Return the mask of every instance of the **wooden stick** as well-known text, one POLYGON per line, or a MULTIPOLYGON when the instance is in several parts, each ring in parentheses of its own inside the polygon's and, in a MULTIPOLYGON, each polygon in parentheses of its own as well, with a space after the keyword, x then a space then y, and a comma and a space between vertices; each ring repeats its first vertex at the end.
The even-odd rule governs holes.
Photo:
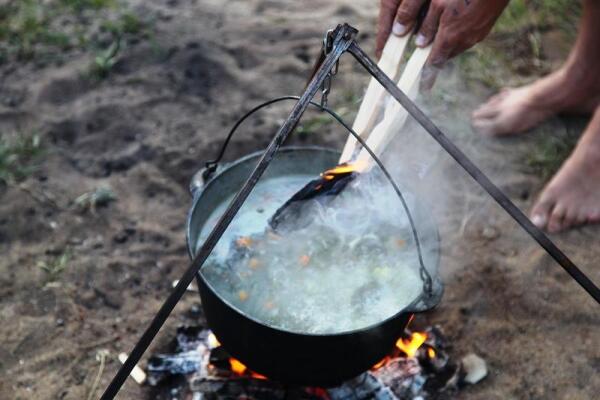
MULTIPOLYGON (((136 364, 130 374, 130 375, 138 384, 142 384, 145 382, 146 378, 146 373, 136 364)), ((129 356, 125 353, 121 353, 117 356, 119 360, 123 365, 129 356)))
MULTIPOLYGON (((382 85, 379 84, 375 78, 371 78, 353 125, 353 130, 359 134, 362 138, 366 137, 373 126, 378 113, 376 112, 386 92, 382 85)), ((382 53, 382 55, 378 63, 378 67, 383 70, 385 74, 395 80, 398 76, 400 64, 409 39, 412 35, 409 34, 403 37, 399 37, 392 34, 388 39, 382 53)), ((348 138, 341 155, 339 163, 347 162, 352 158, 357 141, 351 134, 348 138)))
MULTIPOLYGON (((393 101, 385 109, 383 119, 372 131, 367 140, 367 144, 375 154, 379 156, 393 137, 400 131, 406 120, 408 115, 407 111, 398 102, 393 101)), ((418 93, 419 79, 423 68, 431 50, 431 45, 426 48, 417 48, 410 58, 397 86, 412 100, 415 99, 418 93)), ((358 171, 363 171, 371 167, 375 163, 366 150, 362 149, 356 159, 356 167, 358 171)))

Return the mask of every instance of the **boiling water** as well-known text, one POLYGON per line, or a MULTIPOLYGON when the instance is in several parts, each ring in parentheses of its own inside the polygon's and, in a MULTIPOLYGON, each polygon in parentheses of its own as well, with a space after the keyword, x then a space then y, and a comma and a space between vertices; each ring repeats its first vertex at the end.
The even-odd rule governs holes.
MULTIPOLYGON (((412 237, 403 208, 390 186, 364 179, 353 182, 341 195, 325 199, 332 202, 325 205, 314 201, 306 202, 306 216, 301 228, 282 233, 275 233, 266 228, 268 217, 312 177, 296 176, 271 179, 258 184, 202 269, 203 275, 220 296, 245 313, 261 321, 285 330, 304 333, 337 333, 366 327, 392 316, 410 304, 421 293, 422 285, 418 270, 418 261, 412 237)), ((202 231, 198 245, 202 243, 226 207, 227 201, 215 211, 202 231)))

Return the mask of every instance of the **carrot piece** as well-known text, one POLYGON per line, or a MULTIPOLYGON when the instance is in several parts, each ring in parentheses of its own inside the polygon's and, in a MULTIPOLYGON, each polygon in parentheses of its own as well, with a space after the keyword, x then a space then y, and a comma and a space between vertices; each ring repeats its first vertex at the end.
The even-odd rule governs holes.
POLYGON ((236 245, 239 247, 248 247, 252 244, 252 240, 250 237, 246 237, 245 236, 238 238, 236 241, 236 245))
POLYGON ((299 263, 304 267, 308 266, 308 265, 310 262, 310 256, 306 255, 302 255, 299 259, 299 263))
POLYGON ((253 257, 249 259, 248 264, 249 267, 254 270, 258 269, 262 264, 262 263, 258 258, 254 257, 253 257))
POLYGON ((274 241, 281 239, 281 236, 280 236, 275 233, 271 231, 270 230, 267 234, 268 238, 271 240, 276 240, 274 241))

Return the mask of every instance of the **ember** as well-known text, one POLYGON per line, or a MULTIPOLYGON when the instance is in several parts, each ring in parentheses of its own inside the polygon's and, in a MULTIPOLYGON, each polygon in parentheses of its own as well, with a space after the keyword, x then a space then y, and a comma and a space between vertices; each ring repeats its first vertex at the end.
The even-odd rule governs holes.
MULTIPOLYGON (((474 364, 474 357, 478 358, 477 363, 485 365, 484 361, 473 355, 464 358, 469 362, 454 362, 447 351, 449 347, 443 334, 438 327, 429 328, 422 332, 408 332, 397 341, 395 349, 369 371, 334 388, 298 387, 289 387, 252 371, 244 364, 227 353, 213 333, 205 329, 184 327, 179 329, 177 334, 176 353, 167 355, 154 355, 148 363, 149 384, 158 388, 167 389, 171 399, 219 399, 226 398, 255 400, 292 398, 303 400, 357 400, 378 399, 393 400, 427 398, 443 393, 453 393, 469 382, 474 373, 468 369, 474 364), (166 378, 170 376, 184 377, 176 388, 170 387, 174 381, 166 378)), ((477 373, 480 380, 484 375, 480 369, 477 373)))

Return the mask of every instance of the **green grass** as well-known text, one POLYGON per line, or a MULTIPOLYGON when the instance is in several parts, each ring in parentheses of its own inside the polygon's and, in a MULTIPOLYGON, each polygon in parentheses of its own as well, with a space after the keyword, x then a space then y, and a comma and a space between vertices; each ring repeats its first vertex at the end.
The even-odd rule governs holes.
POLYGON ((498 89, 503 86, 524 84, 531 76, 538 76, 548 73, 551 67, 543 54, 544 45, 555 46, 566 43, 544 43, 544 32, 556 30, 560 31, 564 42, 572 43, 576 35, 578 22, 581 14, 581 2, 561 0, 512 0, 507 7, 495 25, 488 39, 458 57, 458 64, 460 69, 469 80, 480 82, 493 89, 498 89))
POLYGON ((60 254, 52 257, 48 259, 38 261, 37 265, 41 270, 45 272, 47 278, 50 282, 57 280, 62 273, 68 268, 72 255, 71 251, 68 249, 60 254))
POLYGON ((117 28, 117 32, 121 32, 125 34, 130 34, 134 35, 142 32, 147 28, 147 24, 134 14, 130 13, 123 13, 119 18, 117 28))
POLYGON ((121 48, 121 37, 119 36, 112 42, 108 48, 103 50, 99 51, 95 57, 93 62, 90 67, 90 73, 93 78, 100 79, 106 78, 117 61, 118 56, 121 48))
POLYGON ((102 21, 101 26, 102 29, 115 35, 131 34, 130 35, 147 34, 148 22, 142 20, 137 16, 129 12, 125 12, 116 19, 102 21))
POLYGON ((106 43, 106 33, 112 36, 113 43, 117 37, 143 35, 148 36, 149 23, 141 19, 127 8, 124 2, 117 0, 11 0, 0 6, 0 63, 12 60, 29 61, 38 57, 59 59, 66 49, 80 48, 86 51, 93 51, 99 47, 99 39, 106 43))
POLYGON ((21 181, 35 171, 37 159, 42 152, 42 148, 40 138, 37 134, 17 134, 15 135, 8 135, 0 137, 0 181, 8 184, 12 184, 21 181))
POLYGON ((530 27, 541 29, 558 28, 569 34, 575 34, 579 18, 581 14, 581 2, 577 1, 563 0, 512 0, 504 11, 494 27, 494 32, 506 32, 511 33, 530 27))
POLYGON ((49 15, 49 11, 40 7, 36 1, 30 0, 24 0, 20 2, 9 2, 1 7, 0 14, 0 41, 4 42, 5 52, 14 52, 19 59, 30 58, 34 52, 34 48, 36 44, 45 42, 48 37, 53 37, 48 33, 49 15))
POLYGON ((97 10, 105 8, 112 7, 116 5, 116 0, 59 0, 59 4, 67 8, 77 12, 82 12, 86 10, 97 10))
POLYGON ((94 213, 97 207, 105 206, 114 201, 117 200, 117 196, 110 187, 100 187, 91 191, 84 193, 76 198, 74 202, 79 209, 83 211, 89 210, 94 213))
POLYGON ((313 117, 309 117, 304 120, 296 129, 296 133, 301 136, 305 136, 321 132, 327 126, 331 125, 332 121, 331 117, 327 114, 323 113, 325 114, 320 114, 313 117))
POLYGON ((544 135, 530 150, 525 160, 526 163, 535 173, 540 175, 544 181, 549 180, 560 167, 572 151, 576 144, 577 140, 577 135, 544 135))

